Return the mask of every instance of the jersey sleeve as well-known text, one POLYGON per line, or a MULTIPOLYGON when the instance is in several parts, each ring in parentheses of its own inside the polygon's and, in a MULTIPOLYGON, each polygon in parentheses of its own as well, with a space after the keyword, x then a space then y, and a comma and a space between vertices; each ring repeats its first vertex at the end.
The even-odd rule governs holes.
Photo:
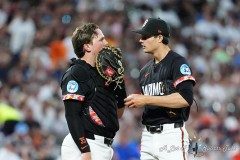
POLYGON ((195 83, 195 78, 192 76, 192 72, 190 67, 186 61, 182 56, 181 58, 179 58, 175 59, 175 60, 172 67, 173 67, 173 76, 174 86, 177 87, 177 85, 178 85, 184 81, 190 81, 195 85, 196 81, 195 83))
POLYGON ((83 116, 83 106, 82 102, 78 101, 69 100, 65 101, 64 100, 65 111, 65 115, 69 130, 74 141, 78 147, 82 154, 83 153, 90 152, 90 148, 88 143, 86 139, 85 132, 84 124, 81 117, 83 116))
POLYGON ((127 96, 126 93, 125 83, 124 81, 121 85, 121 87, 117 87, 116 91, 115 89, 116 94, 117 104, 118 104, 118 108, 122 108, 125 107, 124 100, 127 96))
POLYGON ((63 101, 70 100, 84 101, 85 96, 89 89, 89 87, 86 82, 89 80, 90 76, 89 74, 84 68, 76 66, 73 66, 63 77, 61 85, 62 91, 62 99, 63 101))
POLYGON ((82 120, 84 107, 84 103, 83 102, 85 98, 86 94, 89 90, 89 88, 86 82, 89 80, 89 74, 84 68, 77 66, 72 66, 64 75, 62 79, 61 87, 62 89, 62 99, 64 103, 65 109, 65 116, 68 126, 69 130, 74 141, 78 147, 82 154, 83 153, 90 152, 90 148, 88 143, 86 139, 85 132, 84 123, 82 120))

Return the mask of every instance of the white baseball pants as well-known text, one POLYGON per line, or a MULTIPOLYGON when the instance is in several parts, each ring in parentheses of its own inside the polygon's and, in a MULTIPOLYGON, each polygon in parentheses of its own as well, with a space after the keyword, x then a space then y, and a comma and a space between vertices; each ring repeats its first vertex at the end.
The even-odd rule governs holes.
MULTIPOLYGON (((93 136, 95 136, 95 140, 89 139, 87 139, 87 141, 90 147, 92 160, 111 160, 113 156, 113 149, 105 144, 104 143, 104 137, 96 135, 93 136)), ((64 138, 61 149, 61 156, 62 160, 81 160, 81 153, 74 141, 70 133, 64 138)))
POLYGON ((146 127, 145 126, 142 133, 141 146, 141 160, 186 160, 189 146, 189 141, 188 134, 185 128, 185 124, 183 127, 179 128, 174 128, 174 124, 165 124, 161 133, 157 133, 151 134, 151 133, 147 131, 146 127))

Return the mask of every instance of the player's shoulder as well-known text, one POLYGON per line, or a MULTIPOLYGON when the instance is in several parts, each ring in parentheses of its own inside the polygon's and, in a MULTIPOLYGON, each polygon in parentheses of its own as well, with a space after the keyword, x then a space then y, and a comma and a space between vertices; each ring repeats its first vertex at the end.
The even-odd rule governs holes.
POLYGON ((184 59, 186 58, 172 50, 168 53, 172 56, 170 56, 171 58, 176 60, 177 59, 184 59))
POLYGON ((90 72, 89 69, 84 66, 78 65, 74 65, 73 67, 72 65, 71 73, 73 77, 74 78, 79 81, 82 82, 88 81, 89 80, 91 75, 90 76, 90 72))
POLYGON ((187 62, 186 58, 179 54, 171 50, 169 53, 170 54, 169 58, 170 57, 173 63, 187 63, 187 62))
POLYGON ((150 67, 153 65, 154 61, 155 60, 151 60, 145 64, 140 71, 140 72, 144 72, 149 70, 149 66, 150 67))
POLYGON ((84 61, 81 61, 81 60, 77 62, 71 64, 71 66, 66 72, 64 76, 67 79, 73 79, 79 82, 84 82, 88 81, 91 77, 90 70, 91 67, 84 61))

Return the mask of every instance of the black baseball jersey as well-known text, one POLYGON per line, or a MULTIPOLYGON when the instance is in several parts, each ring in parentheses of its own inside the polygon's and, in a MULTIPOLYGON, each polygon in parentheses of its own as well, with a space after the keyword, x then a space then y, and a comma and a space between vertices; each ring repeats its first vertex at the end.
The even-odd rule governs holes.
MULTIPOLYGON (((191 81, 190 85, 195 85, 195 80, 192 75, 191 70, 184 57, 181 56, 173 51, 169 51, 165 58, 155 65, 155 60, 150 61, 141 69, 140 74, 140 85, 142 94, 152 96, 162 96, 170 94, 169 90, 173 90, 177 91, 176 89, 179 84, 191 81), (168 88, 165 87, 168 86, 168 88)), ((157 125, 177 122, 186 121, 189 115, 190 107, 180 108, 168 108, 164 106, 158 107, 154 106, 146 105, 144 111, 142 119, 142 123, 145 125, 157 125)), ((188 87, 191 94, 192 92, 192 87, 188 87)))
POLYGON ((95 67, 93 67, 84 61, 79 59, 74 61, 71 67, 67 70, 62 79, 61 87, 62 89, 63 101, 73 100, 81 102, 81 106, 73 106, 76 107, 81 107, 81 113, 79 113, 80 120, 82 125, 84 125, 83 129, 84 129, 85 133, 88 132, 102 136, 113 138, 115 134, 119 129, 118 117, 117 114, 118 106, 124 106, 123 100, 125 97, 118 101, 117 96, 114 90, 115 86, 113 84, 106 86, 105 81, 98 73, 95 67))

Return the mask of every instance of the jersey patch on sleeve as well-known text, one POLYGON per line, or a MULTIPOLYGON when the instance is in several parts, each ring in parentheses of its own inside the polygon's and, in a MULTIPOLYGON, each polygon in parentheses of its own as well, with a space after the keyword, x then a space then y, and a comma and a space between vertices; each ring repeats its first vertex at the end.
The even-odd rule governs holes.
POLYGON ((78 83, 74 80, 70 80, 67 84, 67 92, 72 93, 76 93, 78 90, 78 83))
POLYGON ((184 75, 191 75, 191 71, 188 65, 186 64, 182 64, 180 68, 180 72, 184 75))

